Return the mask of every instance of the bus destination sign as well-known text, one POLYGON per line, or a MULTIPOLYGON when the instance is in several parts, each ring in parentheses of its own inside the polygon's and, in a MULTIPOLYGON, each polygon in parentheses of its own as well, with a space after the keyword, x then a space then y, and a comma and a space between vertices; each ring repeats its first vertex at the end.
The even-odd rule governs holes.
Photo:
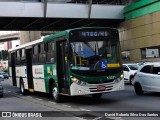
POLYGON ((104 37, 108 36, 108 32, 106 31, 80 31, 79 34, 80 37, 104 37))

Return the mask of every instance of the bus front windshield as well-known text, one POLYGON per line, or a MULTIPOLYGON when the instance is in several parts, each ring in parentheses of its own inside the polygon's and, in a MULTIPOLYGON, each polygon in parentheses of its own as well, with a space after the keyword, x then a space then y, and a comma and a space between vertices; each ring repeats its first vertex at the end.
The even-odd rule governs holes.
POLYGON ((71 45, 70 62, 71 60, 70 65, 72 70, 104 70, 112 68, 111 64, 117 64, 117 62, 120 66, 119 49, 119 44, 118 40, 113 42, 113 40, 111 43, 111 40, 100 40, 98 41, 87 41, 71 42, 71 45))

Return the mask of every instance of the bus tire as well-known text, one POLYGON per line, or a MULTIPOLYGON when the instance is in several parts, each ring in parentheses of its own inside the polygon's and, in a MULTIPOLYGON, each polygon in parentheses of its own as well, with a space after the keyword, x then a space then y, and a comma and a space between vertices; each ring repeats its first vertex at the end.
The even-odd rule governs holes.
POLYGON ((27 94, 27 90, 25 90, 23 80, 20 80, 20 93, 21 91, 22 95, 26 95, 27 94))
POLYGON ((101 98, 102 94, 103 93, 99 93, 97 94, 92 94, 92 97, 97 99, 101 98))
POLYGON ((57 86, 53 83, 52 86, 51 92, 52 98, 53 98, 55 102, 60 103, 61 101, 61 96, 59 94, 57 86))
POLYGON ((137 95, 143 95, 144 91, 142 89, 141 85, 138 83, 137 82, 134 86, 135 92, 137 95))

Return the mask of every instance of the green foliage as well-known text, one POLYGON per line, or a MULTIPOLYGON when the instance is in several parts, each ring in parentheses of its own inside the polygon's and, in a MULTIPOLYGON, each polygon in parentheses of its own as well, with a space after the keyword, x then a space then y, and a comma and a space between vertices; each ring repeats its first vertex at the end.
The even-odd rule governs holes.
POLYGON ((8 68, 4 68, 3 71, 7 73, 8 73, 8 68))
POLYGON ((4 50, 0 51, 0 60, 3 60, 1 59, 6 60, 8 59, 8 51, 7 50, 4 50))

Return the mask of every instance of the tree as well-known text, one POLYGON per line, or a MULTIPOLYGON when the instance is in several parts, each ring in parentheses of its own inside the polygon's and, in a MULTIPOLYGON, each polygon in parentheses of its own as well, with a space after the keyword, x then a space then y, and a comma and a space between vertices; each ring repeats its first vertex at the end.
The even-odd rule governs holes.
POLYGON ((7 50, 3 50, 1 51, 0 52, 0 60, 7 60, 8 58, 8 51, 7 50))

